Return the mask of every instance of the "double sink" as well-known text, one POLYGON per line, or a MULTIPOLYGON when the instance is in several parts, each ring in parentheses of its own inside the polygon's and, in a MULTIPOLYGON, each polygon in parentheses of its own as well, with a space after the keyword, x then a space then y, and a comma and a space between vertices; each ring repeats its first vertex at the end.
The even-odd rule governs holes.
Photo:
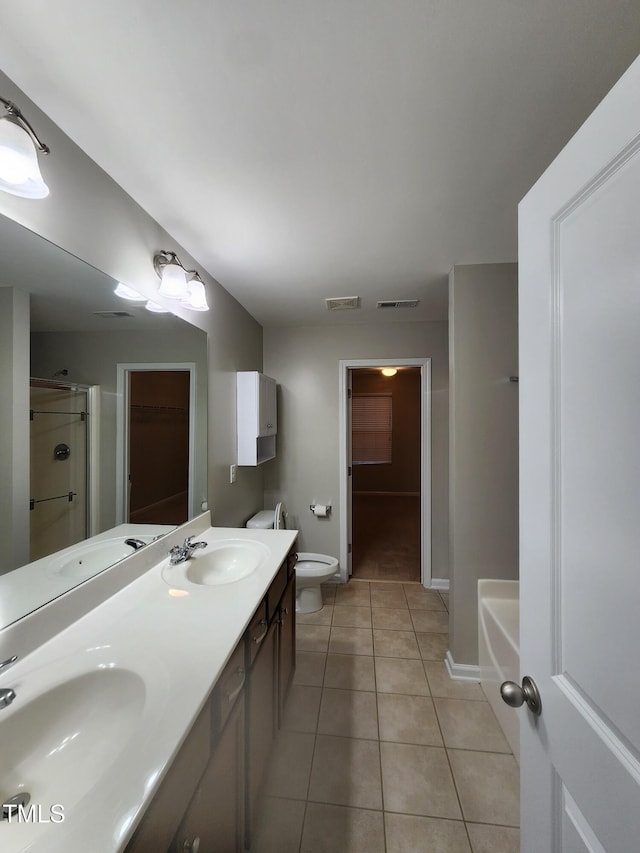
POLYGON ((17 698, 0 712, 0 804, 14 804, 0 812, 0 849, 4 851, 54 851, 66 849, 121 850, 215 682, 294 539, 295 532, 251 531, 211 528, 198 536, 208 544, 183 563, 170 565, 168 557, 31 654, 0 671, 0 688, 12 688, 17 698))

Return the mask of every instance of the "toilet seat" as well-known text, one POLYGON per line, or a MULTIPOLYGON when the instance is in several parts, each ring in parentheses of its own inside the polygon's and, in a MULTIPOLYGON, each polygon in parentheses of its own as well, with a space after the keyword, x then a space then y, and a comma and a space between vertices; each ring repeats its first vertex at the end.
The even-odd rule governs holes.
POLYGON ((328 573, 332 574, 337 570, 338 560, 327 555, 307 552, 302 552, 298 554, 298 559, 295 567, 298 574, 303 574, 304 577, 309 578, 325 577, 328 573))
POLYGON ((278 530, 279 529, 283 530, 287 529, 286 520, 286 506, 284 502, 278 502, 275 509, 274 516, 274 529, 278 530))

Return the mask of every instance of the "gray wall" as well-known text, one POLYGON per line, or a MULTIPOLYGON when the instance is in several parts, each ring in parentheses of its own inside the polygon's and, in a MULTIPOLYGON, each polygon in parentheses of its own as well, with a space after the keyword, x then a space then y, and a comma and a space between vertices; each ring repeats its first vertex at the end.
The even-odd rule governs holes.
POLYGON ((381 325, 350 325, 264 329, 264 371, 278 381, 278 430, 276 459, 265 464, 265 507, 271 509, 280 498, 286 502, 292 523, 300 529, 299 549, 339 556, 339 360, 346 359, 432 358, 432 573, 434 577, 448 577, 448 364, 446 323, 403 322, 381 325), (331 518, 317 519, 308 509, 315 501, 333 504, 331 518))
POLYGON ((509 376, 518 374, 517 325, 517 264, 485 264, 453 267, 449 281, 449 361, 450 533, 450 651, 456 664, 476 665, 478 661, 477 636, 477 579, 482 578, 518 578, 518 385, 509 381, 509 376))
MULTIPOLYGON (((0 193, 0 212, 99 269, 157 301, 157 278, 152 265, 153 254, 160 249, 176 251, 187 267, 198 267, 197 262, 44 114, 4 75, 0 72, 0 90, 3 96, 16 102, 51 149, 51 155, 42 159, 41 167, 51 193, 46 199, 35 201, 0 193)), ((234 298, 209 276, 203 273, 211 311, 199 314, 166 302, 172 311, 209 334, 208 435, 208 494, 214 524, 237 525, 262 502, 262 469, 243 469, 236 484, 229 485, 229 466, 236 459, 235 374, 236 370, 260 370, 262 366, 262 328, 234 298)), ((158 176, 158 180, 172 180, 169 174, 158 176)))
POLYGON ((26 294, 0 283, 0 435, 2 439, 0 460, 0 574, 28 561, 29 555, 29 443, 25 439, 25 431, 28 427, 29 399, 29 303, 26 294))

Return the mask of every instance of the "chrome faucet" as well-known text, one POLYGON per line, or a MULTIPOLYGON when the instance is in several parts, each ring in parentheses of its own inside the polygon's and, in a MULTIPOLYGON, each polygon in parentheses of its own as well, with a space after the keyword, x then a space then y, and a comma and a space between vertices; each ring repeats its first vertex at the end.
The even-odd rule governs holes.
POLYGON ((134 548, 136 551, 145 546, 147 543, 139 539, 135 538, 128 538, 124 540, 124 544, 134 548))
POLYGON ((170 556, 170 565, 177 565, 190 559, 195 550, 206 547, 208 543, 204 541, 192 542, 193 537, 187 537, 182 546, 177 545, 171 548, 169 552, 170 556))
POLYGON ((11 704, 16 697, 14 690, 10 688, 0 688, 0 709, 4 708, 11 704))
MULTIPOLYGON (((14 690, 10 688, 0 688, 0 709, 4 708, 11 704, 16 697, 14 690)), ((0 670, 14 663, 17 659, 17 655, 13 655, 13 656, 3 661, 0 661, 0 670)))

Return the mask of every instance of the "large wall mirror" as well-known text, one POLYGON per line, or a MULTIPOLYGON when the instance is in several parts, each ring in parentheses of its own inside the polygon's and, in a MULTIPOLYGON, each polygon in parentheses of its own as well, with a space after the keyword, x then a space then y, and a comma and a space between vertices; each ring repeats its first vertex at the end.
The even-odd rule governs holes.
POLYGON ((13 406, 13 424, 24 425, 8 436, 1 434, 0 464, 13 466, 13 493, 0 496, 0 512, 13 519, 10 532, 19 546, 0 550, 0 630, 133 552, 134 545, 123 546, 124 534, 138 540, 138 547, 199 513, 207 501, 207 333, 172 314, 150 313, 143 303, 126 302, 113 293, 118 282, 9 219, 0 216, 0 296, 18 298, 27 309, 22 318, 2 319, 4 343, 0 341, 0 367, 8 399, 1 404, 13 406), (29 336, 29 364, 22 363, 7 344, 7 327, 16 341, 29 336), (25 487, 18 496, 16 482, 25 487))

